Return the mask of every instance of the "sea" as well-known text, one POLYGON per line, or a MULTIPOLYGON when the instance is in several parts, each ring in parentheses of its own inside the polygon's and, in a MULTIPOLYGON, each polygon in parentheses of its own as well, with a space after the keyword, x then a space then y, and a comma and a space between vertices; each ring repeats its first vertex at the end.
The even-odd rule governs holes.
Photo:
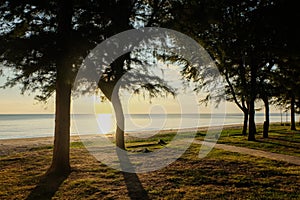
MULTIPOLYGON (((231 114, 151 114, 125 114, 125 132, 129 132, 136 133, 144 131, 163 130, 185 128, 205 127, 209 126, 218 125, 243 124, 243 113, 233 113, 231 114)), ((0 139, 32 138, 41 137, 48 137, 54 135, 54 114, 0 114, 0 139)), ((102 134, 113 133, 116 127, 115 116, 112 114, 97 114, 93 115, 78 114, 72 115, 71 126, 71 135, 82 134, 102 134)), ((290 119, 288 115, 277 113, 270 113, 270 122, 289 122, 290 119)), ((256 123, 263 123, 265 117, 263 113, 256 113, 256 123)))

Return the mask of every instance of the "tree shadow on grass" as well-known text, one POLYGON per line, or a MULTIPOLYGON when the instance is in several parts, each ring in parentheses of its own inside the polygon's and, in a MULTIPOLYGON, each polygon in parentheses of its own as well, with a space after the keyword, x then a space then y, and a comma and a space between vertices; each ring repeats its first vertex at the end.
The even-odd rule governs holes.
MULTIPOLYGON (((279 141, 291 143, 300 144, 300 141, 296 141, 291 139, 290 140, 283 137, 281 138, 270 137, 267 139, 271 140, 275 140, 281 142, 279 141)), ((286 135, 285 137, 287 137, 286 135)))
POLYGON ((294 145, 292 145, 293 143, 299 145, 299 143, 295 142, 286 141, 286 140, 283 142, 289 143, 287 142, 291 143, 291 145, 282 143, 280 143, 280 141, 284 141, 283 140, 273 139, 272 140, 265 139, 264 140, 260 139, 261 140, 256 140, 260 143, 265 144, 269 144, 277 146, 280 146, 288 148, 292 148, 297 149, 298 147, 294 145), (271 141, 273 140, 277 140, 278 142, 275 141, 271 141))
POLYGON ((38 184, 31 192, 26 199, 29 200, 50 200, 58 190, 60 186, 68 176, 69 174, 62 176, 60 176, 52 174, 48 174, 43 176, 38 184))
POLYGON ((139 200, 144 199, 142 200, 147 200, 149 199, 147 191, 143 188, 142 184, 139 179, 136 173, 130 173, 126 171, 129 171, 134 172, 134 168, 128 157, 127 152, 119 149, 117 149, 117 153, 120 163, 122 171, 123 176, 125 181, 128 192, 128 194, 131 200, 139 200))

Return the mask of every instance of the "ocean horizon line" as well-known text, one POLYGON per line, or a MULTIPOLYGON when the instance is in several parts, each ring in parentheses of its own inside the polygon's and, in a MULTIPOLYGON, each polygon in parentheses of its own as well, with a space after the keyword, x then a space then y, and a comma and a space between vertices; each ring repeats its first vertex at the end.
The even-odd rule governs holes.
MULTIPOLYGON (((208 114, 228 114, 232 115, 235 114, 239 115, 243 115, 243 113, 241 112, 237 112, 219 113, 210 113, 204 112, 206 113, 125 113, 125 115, 166 115, 164 114, 171 115, 191 115, 208 114)), ((56 115, 53 113, 0 113, 0 115, 56 115)), ((115 114, 113 113, 96 113, 92 114, 88 113, 72 113, 69 115, 91 115, 98 114, 115 114)), ((285 114, 290 112, 281 112, 283 113, 277 112, 272 112, 268 114, 285 114)), ((254 114, 259 114, 259 115, 263 114, 264 115, 266 113, 262 112, 258 112, 254 114)), ((296 115, 298 115, 297 112, 296 115)))

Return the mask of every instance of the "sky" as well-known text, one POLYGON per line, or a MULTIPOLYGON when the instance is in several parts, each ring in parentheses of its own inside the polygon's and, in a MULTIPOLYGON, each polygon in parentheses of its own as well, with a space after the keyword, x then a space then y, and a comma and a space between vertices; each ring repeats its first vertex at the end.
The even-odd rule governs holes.
POLYGON ((48 103, 46 104, 39 102, 38 102, 34 100, 34 96, 33 94, 29 96, 27 95, 21 95, 19 92, 18 88, 14 88, 10 89, 4 89, 6 90, 1 89, 0 91, 1 95, 0 106, 0 113, 3 114, 43 114, 54 113, 54 103, 53 99, 50 99, 48 103))
MULTIPOLYGON (((160 113, 164 112, 171 113, 178 113, 182 112, 191 113, 207 113, 214 112, 241 113, 238 107, 233 103, 226 102, 226 111, 223 104, 218 108, 221 110, 214 110, 214 106, 209 106, 199 105, 197 101, 193 95, 185 94, 180 95, 174 98, 173 97, 153 99, 151 103, 148 99, 145 99, 141 96, 133 96, 129 94, 121 95, 121 99, 125 113, 141 114, 142 113, 160 113)), ((37 102, 34 98, 35 94, 29 94, 21 95, 18 86, 14 88, 4 89, 0 89, 1 96, 0 105, 0 114, 50 114, 54 113, 55 104, 54 96, 46 103, 37 102)), ((108 113, 112 112, 112 107, 109 101, 102 102, 96 97, 92 96, 90 97, 82 97, 79 99, 74 99, 72 105, 74 111, 76 107, 76 113, 88 113, 92 112, 101 113, 108 113)), ((276 108, 272 107, 270 112, 279 112, 276 108)), ((0 78, 0 83, 3 84, 3 78, 0 78)))
MULTIPOLYGON (((198 112, 210 113, 211 107, 199 106, 196 98, 194 95, 184 94, 178 96, 174 98, 170 96, 166 98, 157 98, 150 100, 140 96, 134 95, 124 92, 121 95, 121 100, 124 108, 124 112, 139 114, 137 113, 157 113, 166 112, 170 113, 191 112, 189 113, 198 112), (194 110, 196 106, 199 110, 194 110)), ((14 87, 15 88, 0 89, 1 96, 0 105, 0 114, 43 114, 54 113, 55 103, 54 97, 50 98, 47 103, 39 102, 34 99, 35 93, 21 95, 18 86, 14 87)), ((99 98, 92 96, 87 96, 74 99, 72 105, 73 111, 76 107, 76 113, 96 112, 97 113, 108 113, 112 112, 112 108, 111 103, 107 101, 101 102, 99 98)), ((240 112, 234 105, 229 107, 231 107, 230 112, 240 112)), ((4 78, 0 76, 0 85, 4 84, 4 78)))
MULTIPOLYGON (((164 98, 153 99, 151 102, 140 97, 135 96, 130 98, 122 98, 123 107, 125 112, 134 114, 151 113, 160 113, 164 112, 171 113, 181 113, 179 112, 194 113, 200 112, 207 113, 211 113, 211 107, 209 106, 207 107, 198 105, 192 97, 182 96, 175 98, 171 97, 163 99, 164 98), (190 102, 195 103, 192 107, 190 102), (198 110, 193 109, 197 106, 198 110)), ((34 94, 29 95, 20 95, 18 88, 12 88, 10 89, 0 90, 1 94, 0 109, 0 114, 50 114, 54 113, 55 104, 53 96, 46 104, 41 102, 37 102, 34 98, 34 94)), ((89 98, 74 99, 72 106, 73 110, 76 105, 76 113, 81 113, 81 114, 94 112, 99 113, 109 113, 113 111, 111 103, 107 101, 103 102, 98 100, 94 100, 94 96, 89 98)), ((230 113, 238 113, 240 112, 235 105, 230 105, 228 108, 230 113)))
MULTIPOLYGON (((175 97, 170 96, 166 98, 161 97, 152 99, 144 98, 143 95, 133 95, 129 92, 125 91, 121 91, 120 94, 123 107, 125 113, 139 114, 148 113, 212 113, 212 106, 207 107, 199 105, 198 98, 200 98, 192 94, 192 92, 187 90, 186 92, 181 92, 175 97)), ((23 95, 20 94, 20 88, 17 86, 13 88, 0 89, 1 96, 0 105, 0 114, 50 114, 54 113, 55 107, 55 98, 54 96, 49 99, 47 103, 39 102, 34 99, 36 93, 26 93, 23 95)), ((95 113, 112 113, 113 109, 111 103, 107 101, 101 102, 99 97, 91 96, 81 96, 81 97, 73 99, 71 107, 72 113, 88 114, 95 113)), ((179 78, 178 70, 173 69, 173 73, 169 68, 165 74, 164 72, 164 79, 168 79, 170 84, 179 87, 180 83, 178 82, 179 78)), ((235 105, 231 105, 228 112, 235 113, 240 112, 235 105)), ((224 106, 220 105, 220 111, 215 110, 213 111, 221 113, 224 112, 224 106)), ((0 85, 5 84, 5 78, 0 76, 0 85)))
MULTIPOLYGON (((215 113, 242 113, 234 103, 226 102, 221 103, 217 108, 211 104, 206 105, 199 104, 199 96, 194 95, 193 91, 188 89, 186 91, 180 90, 179 94, 174 97, 170 96, 166 98, 161 97, 152 99, 145 98, 141 95, 134 95, 127 91, 121 91, 120 94, 123 108, 125 113, 137 114, 158 113, 215 113)), ((35 93, 21 95, 19 87, 17 86, 13 88, 0 89, 1 98, 0 103, 0 114, 53 114, 55 109, 55 98, 54 96, 49 99, 47 103, 39 102, 34 99, 35 93)), ((73 99, 71 107, 72 113, 88 114, 97 113, 112 113, 113 109, 111 103, 107 101, 101 102, 99 97, 93 96, 81 96, 81 97, 73 99)), ((170 84, 177 87, 180 85, 178 81, 179 77, 178 70, 174 69, 175 73, 174 73, 168 68, 168 73, 164 73, 164 79, 168 79, 170 84)), ((0 77, 0 85, 3 85, 5 81, 5 77, 0 77)), ((276 108, 271 107, 271 112, 280 112, 276 108)), ((257 108, 263 107, 263 103, 258 103, 257 108)), ((263 108, 262 110, 258 112, 264 112, 263 108)))

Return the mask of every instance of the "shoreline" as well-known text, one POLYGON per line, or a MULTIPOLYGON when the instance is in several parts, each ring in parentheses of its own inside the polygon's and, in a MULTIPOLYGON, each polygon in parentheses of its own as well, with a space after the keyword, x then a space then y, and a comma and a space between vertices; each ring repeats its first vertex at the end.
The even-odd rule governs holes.
MULTIPOLYGON (((131 131, 125 132, 125 135, 128 134, 140 132, 142 133, 155 132, 160 132, 158 133, 164 132, 184 131, 205 130, 209 128, 219 127, 223 125, 213 125, 211 126, 205 126, 189 128, 183 128, 179 129, 173 128, 175 129, 170 128, 159 130, 149 130, 135 131, 131 131)), ((28 136, 30 137, 9 138, 0 138, 0 146, 3 141, 23 140, 27 140, 30 141, 30 140, 47 138, 50 139, 54 137, 55 136, 42 136, 32 137, 28 136)), ((224 124, 223 127, 224 128, 240 127, 243 126, 241 123, 237 123, 235 124, 224 124)), ((79 137, 78 134, 74 133, 70 135, 71 139, 73 137, 79 137)), ((104 133, 100 135, 113 135, 112 131, 108 133, 104 133)), ((281 122, 273 122, 270 124, 274 124, 279 123, 281 122)), ((255 123, 258 125, 264 124, 262 123, 255 123)), ((91 135, 93 135, 92 133, 91 135)))
MULTIPOLYGON (((0 156, 6 156, 14 153, 18 153, 22 152, 29 151, 32 149, 37 148, 43 146, 53 146, 54 138, 55 137, 37 137, 33 138, 26 138, 4 139, 0 139, 0 156)), ((194 131, 207 131, 208 129, 209 128, 213 128, 214 126, 209 127, 205 127, 191 128, 177 129, 173 129, 161 130, 156 134, 163 134, 175 132, 179 131, 183 132, 194 131)), ((235 129, 242 128, 243 124, 233 124, 229 125, 224 125, 222 130, 227 129, 235 129)), ((71 135, 70 140, 72 142, 80 142, 81 140, 80 136, 76 135, 71 135)), ((104 134, 109 137, 113 137, 113 134, 109 133, 111 134, 104 134)), ((93 135, 86 135, 83 137, 91 137, 95 135, 93 135)), ((144 131, 141 133, 145 133, 149 132, 149 131, 144 131)), ((128 133, 125 133, 125 137, 127 135, 128 137, 128 133)), ((277 123, 273 123, 271 124, 275 124, 277 123)), ((262 124, 258 124, 256 125, 260 125, 262 124)))

